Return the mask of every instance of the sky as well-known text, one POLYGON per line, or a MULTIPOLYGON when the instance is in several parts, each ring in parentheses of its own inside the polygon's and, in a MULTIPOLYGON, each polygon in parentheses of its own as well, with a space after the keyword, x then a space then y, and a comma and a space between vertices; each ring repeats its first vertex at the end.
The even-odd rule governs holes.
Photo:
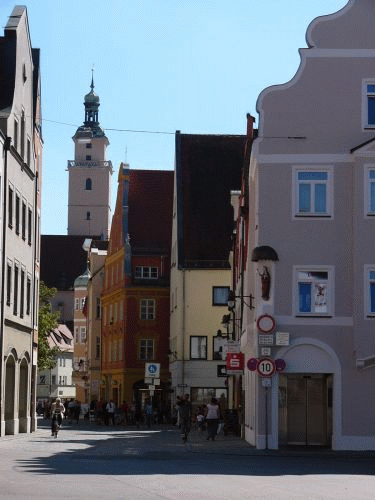
MULTIPOLYGON (((114 172, 112 180, 112 214, 116 200, 118 168, 121 162, 128 162, 131 169, 159 169, 172 170, 174 166, 174 134, 177 130, 189 134, 246 134, 246 113, 252 113, 257 119, 256 106, 257 97, 264 88, 289 81, 298 69, 300 60, 298 48, 306 47, 305 34, 309 23, 318 16, 335 12, 348 4, 346 0, 159 0, 30 0, 27 5, 32 46, 41 49, 43 135, 44 141, 42 183, 42 234, 67 234, 68 177, 67 161, 74 159, 73 135, 84 119, 84 96, 89 92, 93 66, 95 91, 100 97, 99 120, 110 142, 106 158, 112 161, 114 172)), ((2 32, 15 5, 14 1, 0 0, 0 16, 2 32)))

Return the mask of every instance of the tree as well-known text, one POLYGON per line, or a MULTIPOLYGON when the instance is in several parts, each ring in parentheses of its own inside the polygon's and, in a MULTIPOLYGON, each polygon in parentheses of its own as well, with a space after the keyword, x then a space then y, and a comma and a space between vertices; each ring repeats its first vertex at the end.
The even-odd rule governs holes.
POLYGON ((59 351, 58 347, 51 348, 48 342, 48 338, 52 330, 57 327, 60 314, 59 312, 53 312, 51 309, 50 299, 56 294, 57 290, 56 288, 49 288, 41 281, 39 289, 39 317, 38 340, 38 370, 51 369, 56 365, 56 355, 59 351))

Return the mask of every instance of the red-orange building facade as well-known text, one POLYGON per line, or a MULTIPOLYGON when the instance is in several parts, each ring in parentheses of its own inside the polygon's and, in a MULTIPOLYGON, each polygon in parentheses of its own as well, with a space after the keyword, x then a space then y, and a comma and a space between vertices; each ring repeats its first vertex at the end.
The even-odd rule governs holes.
POLYGON ((108 252, 105 264, 104 288, 102 295, 102 374, 101 397, 106 400, 113 399, 118 406, 122 401, 143 403, 150 393, 144 381, 145 375, 145 363, 151 362, 160 364, 160 385, 156 386, 153 398, 155 407, 165 410, 168 403, 168 380, 169 376, 168 363, 170 303, 170 260, 173 190, 173 171, 162 171, 130 170, 127 165, 121 164, 119 171, 117 201, 112 223, 108 252))

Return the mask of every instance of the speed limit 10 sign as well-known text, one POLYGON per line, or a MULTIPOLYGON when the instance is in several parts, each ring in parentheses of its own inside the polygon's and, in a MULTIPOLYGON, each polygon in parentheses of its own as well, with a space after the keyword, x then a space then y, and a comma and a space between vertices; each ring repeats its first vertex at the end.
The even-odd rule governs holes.
POLYGON ((276 366, 274 360, 270 358, 263 358, 258 361, 257 368, 257 372, 260 376, 265 377, 272 377, 276 370, 276 366))

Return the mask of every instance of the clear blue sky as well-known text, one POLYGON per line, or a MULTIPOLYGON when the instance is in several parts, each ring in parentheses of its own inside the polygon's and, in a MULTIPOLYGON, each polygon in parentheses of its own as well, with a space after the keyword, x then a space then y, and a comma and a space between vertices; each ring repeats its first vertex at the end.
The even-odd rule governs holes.
MULTIPOLYGON (((42 234, 66 234, 68 191, 67 161, 74 158, 72 136, 84 118, 83 100, 91 81, 91 67, 95 65, 95 90, 101 101, 99 119, 109 139, 108 158, 114 165, 112 200, 113 211, 116 196, 118 167, 121 161, 127 161, 133 169, 174 169, 174 132, 211 134, 243 134, 246 130, 246 112, 254 114, 257 97, 266 86, 286 82, 294 76, 299 64, 298 48, 306 46, 305 35, 308 25, 315 17, 337 11, 347 4, 345 0, 153 0, 31 0, 27 3, 32 45, 41 50, 42 90, 44 150, 43 167, 42 234), (155 134, 113 131, 109 129, 120 129, 155 132, 168 132, 172 134, 155 134)), ((4 27, 15 3, 8 0, 0 0, 0 18, 4 27)))

